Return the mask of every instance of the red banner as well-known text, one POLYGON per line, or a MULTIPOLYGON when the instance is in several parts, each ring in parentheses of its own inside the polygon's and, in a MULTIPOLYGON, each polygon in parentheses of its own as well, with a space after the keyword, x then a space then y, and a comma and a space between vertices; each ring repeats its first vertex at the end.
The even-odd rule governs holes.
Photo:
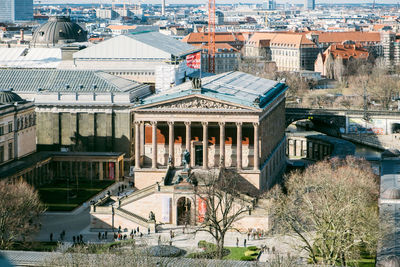
POLYGON ((110 180, 114 180, 115 178, 114 171, 115 167, 114 169, 114 164, 113 162, 109 162, 109 178, 110 180))
POLYGON ((199 198, 198 201, 198 222, 202 223, 203 221, 204 223, 205 214, 206 216, 207 207, 206 200, 201 198, 199 198))
POLYGON ((201 67, 201 52, 196 52, 198 53, 191 54, 186 57, 186 63, 189 68, 198 69, 202 68, 201 67))

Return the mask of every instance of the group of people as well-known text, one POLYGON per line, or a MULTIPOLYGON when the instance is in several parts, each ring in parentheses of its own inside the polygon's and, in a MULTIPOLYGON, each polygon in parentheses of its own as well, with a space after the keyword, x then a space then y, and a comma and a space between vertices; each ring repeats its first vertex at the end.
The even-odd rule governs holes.
POLYGON ((249 241, 251 236, 253 240, 259 239, 263 238, 266 234, 267 233, 263 230, 257 229, 258 230, 254 229, 249 229, 247 233, 247 238, 249 241))
POLYGON ((107 240, 107 231, 106 231, 103 233, 99 232, 98 235, 98 239, 101 240, 107 240))
POLYGON ((83 236, 80 234, 81 235, 73 236, 73 243, 76 244, 83 244, 83 236))

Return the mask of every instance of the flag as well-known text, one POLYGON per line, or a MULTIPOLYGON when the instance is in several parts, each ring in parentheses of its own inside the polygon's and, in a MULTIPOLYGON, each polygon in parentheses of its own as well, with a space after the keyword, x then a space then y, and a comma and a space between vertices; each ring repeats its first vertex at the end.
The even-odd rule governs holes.
POLYGON ((196 52, 198 53, 191 54, 186 57, 186 63, 189 68, 198 69, 202 68, 201 67, 201 52, 196 52))

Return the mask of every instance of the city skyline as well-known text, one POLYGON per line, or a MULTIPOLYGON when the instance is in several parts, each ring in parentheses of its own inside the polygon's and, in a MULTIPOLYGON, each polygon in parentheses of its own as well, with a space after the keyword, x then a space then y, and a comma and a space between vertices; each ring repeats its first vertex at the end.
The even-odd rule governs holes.
MULTIPOLYGON (((43 0, 39 2, 42 4, 50 3, 69 4, 74 4, 103 3, 103 4, 110 3, 111 5, 112 1, 110 0, 43 0)), ((216 4, 226 4, 233 3, 231 4, 240 3, 256 3, 260 4, 266 0, 248 0, 244 1, 240 0, 218 0, 216 4)), ((166 0, 166 4, 198 4, 207 3, 206 0, 199 1, 193 0, 166 0)), ((338 0, 334 3, 341 4, 364 4, 373 3, 373 1, 369 0, 338 0)), ((305 0, 294 0, 290 1, 284 0, 276 0, 277 4, 284 4, 288 2, 298 4, 303 4, 305 0)), ((396 0, 377 0, 375 4, 395 4, 399 2, 396 0)), ((161 0, 149 0, 147 1, 141 1, 147 4, 161 4, 161 0)), ((318 0, 315 4, 328 4, 332 2, 328 0, 318 0)), ((126 2, 131 3, 137 3, 137 0, 126 0, 126 2)), ((120 0, 121 3, 124 0, 120 0)))

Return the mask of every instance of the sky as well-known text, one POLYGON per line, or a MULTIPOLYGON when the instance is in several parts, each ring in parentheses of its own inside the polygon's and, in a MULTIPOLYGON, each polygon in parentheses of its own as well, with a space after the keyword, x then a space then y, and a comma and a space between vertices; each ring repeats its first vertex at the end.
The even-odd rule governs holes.
MULTIPOLYGON (((43 3, 47 2, 68 3, 111 3, 112 0, 44 0, 40 1, 43 3)), ((372 3, 374 0, 316 0, 317 4, 320 3, 333 3, 331 2, 338 3, 372 3)), ((222 4, 237 3, 241 2, 246 3, 262 3, 264 0, 216 0, 216 4, 222 4)), ((206 0, 166 0, 166 4, 176 4, 195 3, 199 4, 208 2, 206 0)), ((278 4, 283 4, 288 2, 297 4, 306 2, 304 0, 276 0, 278 4)), ((400 0, 376 0, 376 4, 391 4, 400 2, 400 0)), ((142 0, 143 3, 157 4, 161 3, 161 0, 142 0)), ((124 1, 136 3, 140 1, 139 0, 126 0, 124 1)), ((115 0, 122 2, 123 0, 115 0)))

